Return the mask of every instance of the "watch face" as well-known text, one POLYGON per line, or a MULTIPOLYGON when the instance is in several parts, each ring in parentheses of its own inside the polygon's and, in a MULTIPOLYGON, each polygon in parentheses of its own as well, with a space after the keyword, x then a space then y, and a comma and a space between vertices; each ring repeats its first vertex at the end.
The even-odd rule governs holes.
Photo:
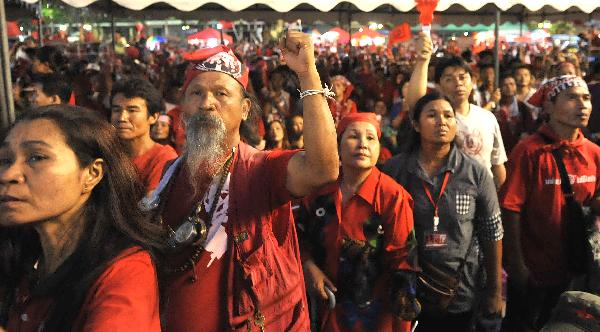
POLYGON ((191 220, 193 218, 189 218, 188 220, 178 227, 176 231, 174 236, 175 240, 178 244, 183 244, 191 242, 195 237, 197 235, 197 231, 194 224, 191 220))

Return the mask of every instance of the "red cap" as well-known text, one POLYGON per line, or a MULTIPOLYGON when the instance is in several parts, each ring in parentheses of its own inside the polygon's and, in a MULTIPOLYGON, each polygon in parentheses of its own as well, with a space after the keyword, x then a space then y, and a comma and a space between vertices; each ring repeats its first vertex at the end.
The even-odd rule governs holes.
POLYGON ((347 127, 351 124, 355 122, 364 122, 371 123, 375 128, 377 132, 378 138, 381 138, 380 122, 377 118, 375 113, 369 112, 359 112, 353 113, 347 115, 340 120, 337 126, 337 135, 339 139, 347 127))
POLYGON ((229 47, 222 45, 216 46, 217 47, 200 49, 192 53, 186 53, 183 58, 191 62, 186 71, 183 89, 184 93, 191 81, 200 73, 211 71, 220 72, 228 75, 236 80, 246 89, 249 79, 249 72, 247 68, 235 55, 229 47))

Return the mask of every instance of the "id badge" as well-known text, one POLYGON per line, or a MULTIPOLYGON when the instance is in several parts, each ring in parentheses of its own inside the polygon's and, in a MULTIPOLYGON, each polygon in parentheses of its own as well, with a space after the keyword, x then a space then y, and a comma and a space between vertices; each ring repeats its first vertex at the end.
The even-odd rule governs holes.
POLYGON ((429 233, 426 233, 424 238, 425 242, 425 249, 438 249, 445 248, 447 245, 447 234, 439 232, 433 232, 429 233))

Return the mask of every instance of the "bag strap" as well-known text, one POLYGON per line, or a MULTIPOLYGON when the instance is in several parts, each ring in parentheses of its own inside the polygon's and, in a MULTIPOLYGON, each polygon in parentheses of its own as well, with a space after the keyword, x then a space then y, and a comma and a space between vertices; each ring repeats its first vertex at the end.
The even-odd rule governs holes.
POLYGON ((561 188, 566 199, 567 198, 573 198, 574 194, 567 172, 563 159, 562 152, 558 149, 553 149, 552 154, 554 158, 558 168, 561 178, 561 188))
MULTIPOLYGON (((551 152, 558 168, 561 179, 561 188, 565 199, 570 199, 574 197, 574 194, 563 159, 562 153, 559 148, 554 148, 551 152)), ((548 136, 540 132, 538 133, 544 140, 547 144, 551 144, 554 142, 548 136)))

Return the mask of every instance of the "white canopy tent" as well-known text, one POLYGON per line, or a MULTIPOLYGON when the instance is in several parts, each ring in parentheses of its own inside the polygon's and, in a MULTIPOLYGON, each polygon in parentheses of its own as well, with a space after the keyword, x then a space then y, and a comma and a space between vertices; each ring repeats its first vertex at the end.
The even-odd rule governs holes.
MULTIPOLYGON (((217 3, 227 9, 235 12, 247 9, 255 5, 265 5, 278 12, 289 12, 304 3, 309 5, 322 12, 330 11, 339 4, 344 2, 354 4, 360 11, 370 12, 383 5, 391 5, 399 11, 405 12, 409 11, 415 7, 413 1, 391 0, 372 0, 368 1, 360 0, 290 0, 286 1, 272 0, 229 1, 225 0, 216 1, 212 0, 114 0, 112 1, 126 8, 134 10, 141 10, 155 3, 163 2, 181 11, 192 11, 208 3, 217 3)), ((501 11, 505 11, 517 5, 523 5, 530 11, 534 12, 548 6, 560 11, 564 11, 572 7, 576 7, 584 13, 590 13, 600 6, 599 2, 594 0, 582 1, 549 0, 529 1, 505 0, 500 1, 478 0, 462 0, 456 1, 440 0, 437 9, 439 11, 445 11, 453 5, 460 5, 468 11, 476 11, 485 5, 491 3, 498 7, 501 11)), ((98 0, 61 0, 74 7, 85 7, 98 0)), ((39 0, 21 0, 28 3, 37 3, 39 0)))
MULTIPOLYGON (((278 19, 289 21, 300 19, 305 22, 313 22, 317 19, 321 20, 345 22, 360 21, 375 21, 396 24, 402 22, 416 22, 416 12, 413 0, 286 0, 125 0, 61 0, 66 4, 79 8, 89 6, 97 2, 109 4, 113 3, 124 9, 115 14, 125 15, 143 10, 144 16, 157 19, 176 16, 182 19, 190 18, 210 20, 216 17, 227 20, 239 19, 242 14, 244 19, 258 19, 268 21, 274 21, 278 19)), ((542 20, 549 17, 570 21, 600 19, 600 0, 545 0, 529 1, 507 0, 496 1, 484 0, 461 0, 452 2, 448 0, 440 0, 436 12, 436 23, 444 25, 451 23, 489 24, 494 22, 499 25, 501 12, 505 21, 520 22, 527 20, 542 20)), ((14 121, 14 113, 12 109, 12 101, 10 75, 4 8, 4 0, 0 5, 0 41, 2 48, 0 55, 0 65, 2 69, 0 80, 1 128, 5 128, 14 121)), ((20 0, 30 4, 37 4, 39 0, 20 0)))

